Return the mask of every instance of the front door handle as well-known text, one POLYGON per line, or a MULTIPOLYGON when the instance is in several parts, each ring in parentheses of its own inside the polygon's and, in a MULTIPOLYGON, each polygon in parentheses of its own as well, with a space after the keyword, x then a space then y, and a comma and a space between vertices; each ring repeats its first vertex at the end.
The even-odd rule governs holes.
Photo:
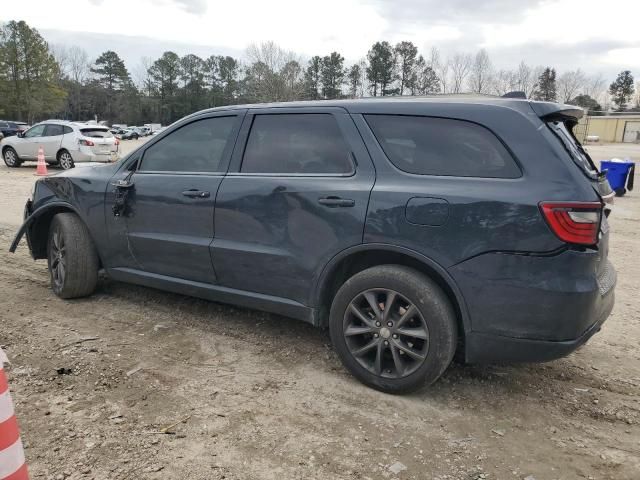
POLYGON ((182 192, 182 195, 187 197, 194 198, 209 198, 210 196, 210 192, 208 191, 204 191, 195 189, 191 189, 182 192))
POLYGON ((318 199, 318 203, 325 206, 332 208, 343 207, 351 207, 355 206, 355 201, 352 199, 346 199, 335 196, 329 196, 327 197, 322 197, 318 199))

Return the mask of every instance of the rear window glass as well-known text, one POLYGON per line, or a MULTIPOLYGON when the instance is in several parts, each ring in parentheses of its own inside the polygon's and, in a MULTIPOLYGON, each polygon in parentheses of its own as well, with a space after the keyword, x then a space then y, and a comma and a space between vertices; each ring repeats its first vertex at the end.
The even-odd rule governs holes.
POLYGON ((83 135, 87 137, 100 138, 110 138, 113 136, 108 129, 98 128, 84 128, 80 130, 83 135))
POLYGON ((521 176, 521 172, 511 155, 492 132, 474 123, 457 120, 418 116, 384 115, 366 115, 366 119, 388 158, 399 169, 412 174, 496 178, 517 178, 521 176))
POLYGON ((574 162, 580 166, 585 172, 592 174, 597 174, 597 169, 594 163, 573 134, 571 128, 566 125, 563 121, 551 121, 546 123, 552 131, 559 139, 567 151, 571 156, 574 162))

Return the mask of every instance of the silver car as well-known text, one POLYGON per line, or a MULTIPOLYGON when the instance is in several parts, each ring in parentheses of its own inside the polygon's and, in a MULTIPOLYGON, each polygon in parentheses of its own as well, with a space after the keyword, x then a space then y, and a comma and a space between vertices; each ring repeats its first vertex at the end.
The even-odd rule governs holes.
POLYGON ((82 162, 107 162, 116 161, 119 143, 106 126, 95 125, 53 120, 49 120, 35 125, 23 133, 2 139, 0 146, 2 156, 6 165, 13 168, 19 167, 25 161, 37 160, 39 148, 43 148, 45 160, 48 164, 57 165, 66 170, 74 167, 75 163, 82 162))

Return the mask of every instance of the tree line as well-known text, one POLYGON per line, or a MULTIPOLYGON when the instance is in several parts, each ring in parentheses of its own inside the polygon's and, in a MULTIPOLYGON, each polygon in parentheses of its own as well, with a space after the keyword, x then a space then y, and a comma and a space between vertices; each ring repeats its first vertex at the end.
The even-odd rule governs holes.
POLYGON ((50 46, 35 29, 23 22, 9 21, 0 30, 0 117, 32 122, 52 117, 79 120, 99 119, 114 123, 139 124, 149 122, 170 123, 185 115, 204 108, 246 103, 390 96, 473 93, 499 95, 512 91, 522 91, 530 99, 571 103, 597 112, 609 108, 611 101, 617 111, 630 110, 640 111, 640 97, 635 95, 634 78, 629 70, 622 71, 607 90, 603 76, 591 76, 579 69, 558 74, 552 66, 533 67, 522 61, 514 70, 495 69, 486 50, 481 49, 474 54, 456 53, 445 58, 436 47, 423 55, 412 42, 404 41, 393 45, 386 41, 376 42, 359 62, 349 65, 338 51, 305 59, 271 42, 249 45, 244 60, 215 54, 205 58, 192 54, 181 56, 168 50, 158 59, 144 58, 132 73, 115 51, 106 51, 93 60, 81 47, 50 46))

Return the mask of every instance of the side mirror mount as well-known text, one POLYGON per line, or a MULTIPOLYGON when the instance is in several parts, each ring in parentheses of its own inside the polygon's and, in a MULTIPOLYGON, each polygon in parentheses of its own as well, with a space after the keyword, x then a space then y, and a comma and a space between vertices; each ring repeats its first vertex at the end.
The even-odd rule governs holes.
POLYGON ((22 138, 24 138, 24 132, 21 131, 17 133, 17 137, 22 138))

